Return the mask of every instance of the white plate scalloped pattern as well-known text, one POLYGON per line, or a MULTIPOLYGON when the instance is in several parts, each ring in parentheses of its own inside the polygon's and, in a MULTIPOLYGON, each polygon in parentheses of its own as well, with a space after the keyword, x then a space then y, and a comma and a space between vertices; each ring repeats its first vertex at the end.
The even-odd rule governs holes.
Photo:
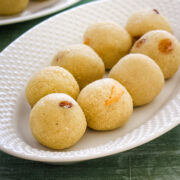
POLYGON ((57 163, 67 163, 102 157, 124 151, 135 147, 145 143, 163 134, 179 124, 180 120, 180 78, 179 80, 180 71, 170 80, 168 80, 161 94, 150 104, 140 108, 136 108, 132 117, 124 127, 114 131, 100 133, 89 130, 78 144, 69 149, 62 151, 53 151, 38 144, 31 135, 28 122, 28 118, 30 110, 25 99, 24 90, 27 82, 34 72, 45 66, 47 66, 53 56, 62 46, 70 44, 82 42, 83 33, 88 25, 97 21, 110 19, 124 25, 128 15, 134 11, 145 7, 150 8, 157 8, 160 12, 168 17, 175 31, 175 35, 180 39, 180 26, 179 22, 180 16, 179 12, 180 4, 178 0, 172 0, 170 4, 168 0, 161 1, 157 0, 106 0, 85 5, 60 14, 53 17, 35 27, 15 41, 0 54, 0 144, 0 149, 3 151, 15 156, 27 159, 46 162, 57 163))
POLYGON ((37 18, 51 14, 64 9, 80 1, 81 0, 53 0, 49 1, 40 2, 36 1, 30 1, 27 7, 23 12, 16 15, 6 16, 0 16, 0 25, 4 25, 11 24, 19 22, 21 22, 34 19, 37 18))

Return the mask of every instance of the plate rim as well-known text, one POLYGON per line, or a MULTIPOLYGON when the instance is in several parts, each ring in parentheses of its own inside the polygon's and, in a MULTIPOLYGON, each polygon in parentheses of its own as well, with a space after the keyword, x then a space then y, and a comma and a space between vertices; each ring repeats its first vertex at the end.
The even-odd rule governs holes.
MULTIPOLYGON (((7 148, 4 148, 0 143, 0 150, 11 155, 28 160, 38 161, 42 162, 57 163, 61 164, 70 163, 88 160, 93 159, 101 158, 106 156, 113 155, 118 153, 123 152, 141 145, 147 143, 160 136, 164 134, 169 131, 175 127, 179 125, 180 121, 180 117, 176 117, 178 118, 175 122, 170 124, 167 128, 159 130, 157 133, 150 135, 145 140, 139 139, 141 140, 136 141, 135 146, 134 143, 131 143, 131 145, 124 147, 126 148, 115 149, 117 150, 110 149, 112 150, 104 152, 100 154, 98 154, 88 155, 80 157, 81 156, 75 157, 56 157, 53 159, 48 158, 50 157, 41 157, 33 155, 22 154, 19 152, 17 152, 7 148)), ((20 39, 25 34, 31 31, 38 26, 49 21, 53 18, 57 16, 61 16, 62 15, 83 7, 84 6, 88 6, 95 3, 102 3, 109 0, 103 0, 101 1, 94 1, 87 4, 84 4, 79 6, 55 15, 43 21, 30 29, 26 32, 22 34, 19 38, 14 41, 4 49, 1 53, 2 55, 4 51, 5 52, 8 47, 16 41, 20 39)), ((179 98, 179 92, 177 92, 179 98)), ((170 101, 168 101, 169 103, 172 99, 171 97, 170 101)), ((141 127, 143 125, 142 123, 141 127)))
MULTIPOLYGON (((179 123, 177 120, 177 122, 169 126, 167 129, 159 131, 159 132, 154 135, 150 136, 149 137, 147 141, 147 139, 143 140, 139 140, 137 144, 137 142, 135 143, 136 145, 134 147, 133 143, 122 150, 119 151, 119 149, 115 150, 116 151, 112 150, 111 151, 99 154, 85 156, 79 157, 58 157, 60 158, 55 157, 54 159, 50 159, 49 157, 40 157, 28 155, 21 154, 15 151, 13 151, 10 149, 5 149, 0 143, 0 150, 3 152, 13 156, 16 157, 23 159, 28 160, 39 162, 56 163, 63 164, 67 163, 72 163, 84 161, 90 160, 97 159, 113 155, 127 151, 131 149, 133 149, 139 146, 147 143, 153 140, 171 130, 180 124, 179 123)), ((180 118, 179 116, 179 120, 180 122, 180 118)))

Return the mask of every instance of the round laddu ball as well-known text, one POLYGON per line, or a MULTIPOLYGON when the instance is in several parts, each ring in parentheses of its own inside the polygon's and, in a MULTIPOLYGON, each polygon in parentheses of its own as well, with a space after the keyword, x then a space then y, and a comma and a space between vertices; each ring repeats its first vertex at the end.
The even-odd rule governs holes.
POLYGON ((34 75, 30 80, 27 85, 26 90, 26 97, 31 107, 33 107, 35 103, 45 96, 52 93, 65 93, 76 99, 79 93, 79 87, 77 82, 70 72, 69 72, 63 68, 56 66, 50 66, 41 70, 34 75))
POLYGON ((125 87, 123 87, 120 83, 115 80, 108 78, 104 79, 98 80, 86 86, 80 93, 77 100, 79 104, 83 110, 85 114, 88 126, 93 129, 102 131, 115 129, 120 127, 122 126, 127 122, 131 115, 133 111, 133 105, 131 96, 130 96, 125 87))
POLYGON ((124 28, 117 24, 113 22, 100 22, 89 26, 86 31, 84 35, 84 44, 88 45, 94 49, 97 52, 104 62, 106 70, 111 68, 117 63, 119 59, 128 53, 130 49, 132 44, 132 40, 130 36, 126 30, 124 28))
POLYGON ((146 55, 152 58, 160 67, 164 75, 165 79, 167 79, 171 77, 175 74, 179 67, 180 63, 180 44, 178 40, 171 34, 166 31, 160 30, 155 30, 147 33, 138 40, 133 46, 131 50, 131 53, 141 53, 146 55))
POLYGON ((96 52, 88 46, 81 44, 75 44, 77 45, 72 45, 64 48, 58 53, 57 54, 52 61, 51 65, 57 65, 62 67, 66 69, 70 72, 71 72, 77 81, 81 89, 88 84, 98 79, 102 78, 105 72, 105 68, 103 62, 96 52))
POLYGON ((86 121, 85 116, 82 110, 75 100, 68 95, 60 93, 53 93, 55 94, 50 94, 44 97, 36 103, 32 110, 30 114, 30 125, 32 132, 33 136, 37 139, 37 141, 46 146, 53 149, 62 149, 67 148, 75 144, 82 137, 85 132, 87 124, 86 121))
POLYGON ((173 33, 173 32, 169 23, 167 19, 163 16, 159 14, 158 10, 155 9, 151 10, 145 9, 147 10, 141 10, 132 14, 128 19, 126 26, 126 29, 132 37, 136 38, 136 39, 140 37, 149 31, 154 30, 165 30, 171 33, 173 33))
POLYGON ((141 54, 129 54, 121 59, 112 69, 110 72, 109 77, 114 79, 118 81, 127 88, 127 89, 131 96, 132 97, 134 106, 140 106, 146 104, 150 102, 159 94, 163 87, 164 83, 164 77, 162 72, 158 65, 150 58, 148 56, 141 54))
POLYGON ((25 9, 29 2, 29 0, 0 0, 0 15, 10 15, 22 12, 25 9))

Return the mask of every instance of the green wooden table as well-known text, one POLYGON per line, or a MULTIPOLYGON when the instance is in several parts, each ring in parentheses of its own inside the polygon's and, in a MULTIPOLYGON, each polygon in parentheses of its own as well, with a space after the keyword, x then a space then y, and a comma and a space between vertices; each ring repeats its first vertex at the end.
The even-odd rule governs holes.
MULTIPOLYGON (((36 162, 34 162, 16 158, 8 155, 0 151, 0 180, 29 180, 27 179, 36 180, 51 180, 68 179, 79 180, 83 179, 92 180, 96 179, 125 180, 180 180, 180 125, 169 132, 155 140, 151 142, 131 150, 111 156, 99 159, 93 160, 71 165, 65 166, 54 166, 36 162)), ((27 22, 4 26, 0 27, 0 52, 9 44, 23 33, 29 29, 42 21, 46 19, 51 16, 47 16, 42 18, 41 18, 27 22)), ((81 0, 81 2, 73 6, 75 6, 92 1, 93 0, 81 0)))

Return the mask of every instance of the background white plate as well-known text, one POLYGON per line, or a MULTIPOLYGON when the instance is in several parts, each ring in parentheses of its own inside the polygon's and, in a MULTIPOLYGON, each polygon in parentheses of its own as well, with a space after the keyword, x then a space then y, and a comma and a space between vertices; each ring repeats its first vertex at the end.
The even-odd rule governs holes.
POLYGON ((18 157, 39 161, 55 163, 67 163, 74 162, 101 157, 124 151, 133 148, 149 141, 163 134, 179 124, 180 120, 180 78, 179 80, 180 71, 171 79, 167 81, 163 90, 160 94, 151 104, 135 109, 132 117, 124 127, 114 131, 104 132, 97 132, 90 130, 87 131, 82 139, 76 145, 69 149, 61 151, 53 151, 40 145, 32 136, 29 127, 29 115, 30 109, 25 99, 24 90, 27 82, 34 72, 49 64, 55 53, 63 46, 76 43, 81 43, 83 34, 88 25, 103 20, 112 20, 123 25, 125 24, 128 16, 133 12, 145 7, 150 8, 155 8, 159 10, 161 14, 167 16, 173 27, 176 37, 180 39, 180 26, 179 22, 180 16, 179 10, 180 4, 178 0, 172 0, 170 4, 168 0, 161 1, 157 0, 105 0, 81 6, 55 16, 37 26, 19 38, 3 51, 0 55, 0 145, 0 149, 5 152, 18 157))
POLYGON ((0 25, 4 25, 11 24, 19 22, 21 22, 34 19, 37 18, 51 14, 68 7, 80 1, 81 0, 51 0, 47 1, 30 1, 26 9, 21 13, 16 15, 8 16, 0 16, 0 25))

